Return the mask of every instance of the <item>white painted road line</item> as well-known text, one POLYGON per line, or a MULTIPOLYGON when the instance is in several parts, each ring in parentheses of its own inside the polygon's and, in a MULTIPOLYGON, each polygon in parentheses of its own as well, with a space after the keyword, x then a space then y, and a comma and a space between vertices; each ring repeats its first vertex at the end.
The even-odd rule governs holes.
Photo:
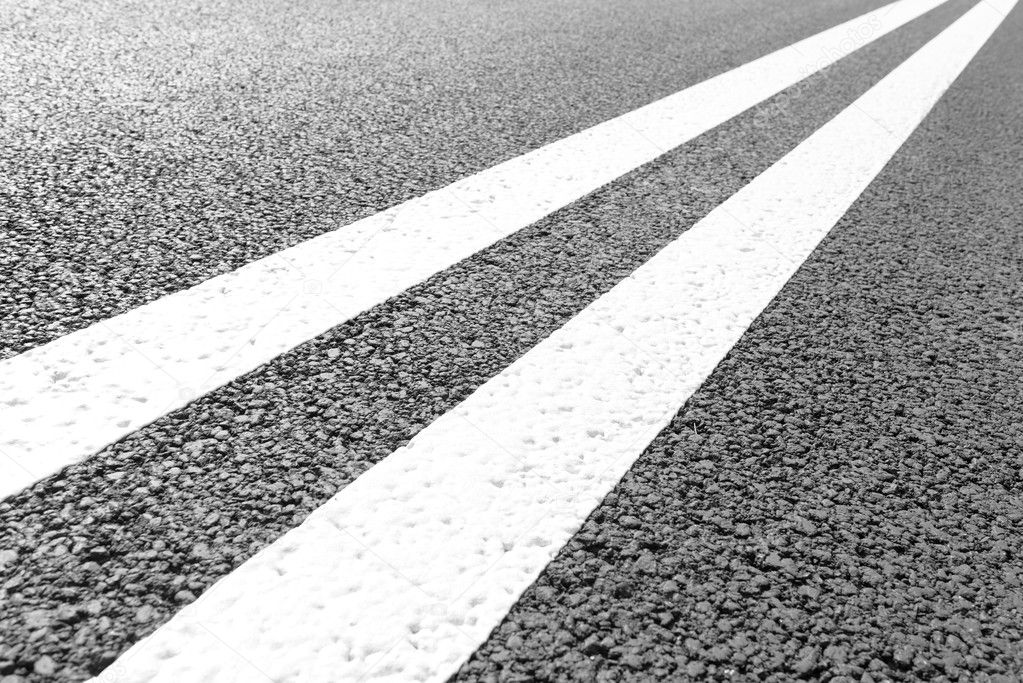
POLYGON ((441 680, 453 672, 476 648, 589 513, 700 384, 914 130, 997 27, 1016 0, 984 0, 822 128, 537 347, 329 501, 300 526, 244 564, 115 663, 110 681, 169 681, 270 680, 278 681, 441 680))
POLYGON ((0 364, 0 498, 10 495, 107 445, 463 259, 721 123, 936 6, 945 0, 901 0, 646 106, 355 223, 29 351, 0 364))

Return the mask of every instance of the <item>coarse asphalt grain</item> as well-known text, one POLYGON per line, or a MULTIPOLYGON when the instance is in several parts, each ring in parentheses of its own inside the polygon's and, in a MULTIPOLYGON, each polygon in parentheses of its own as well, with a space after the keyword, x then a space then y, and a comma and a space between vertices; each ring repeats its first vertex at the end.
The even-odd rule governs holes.
POLYGON ((1019 681, 1023 676, 1023 431, 1018 417, 1023 398, 1023 63, 1019 40, 1023 16, 1018 7, 901 151, 699 390, 520 600, 453 681, 828 680, 833 682, 898 680, 1019 681))
POLYGON ((828 0, 807 5, 765 0, 754 9, 740 0, 639 0, 625 5, 587 0, 499 2, 488 0, 333 1, 211 0, 200 3, 59 0, 5 8, 0 35, 0 226, 5 244, 0 264, 0 360, 349 223, 625 112, 880 6, 886 0, 828 0))
POLYGON ((78 680, 99 671, 135 640, 151 631, 224 574, 302 520, 306 514, 530 348, 829 119, 960 14, 971 3, 956 0, 755 109, 384 304, 130 436, 90 460, 71 467, 0 504, 0 591, 0 672, 38 680, 78 680))

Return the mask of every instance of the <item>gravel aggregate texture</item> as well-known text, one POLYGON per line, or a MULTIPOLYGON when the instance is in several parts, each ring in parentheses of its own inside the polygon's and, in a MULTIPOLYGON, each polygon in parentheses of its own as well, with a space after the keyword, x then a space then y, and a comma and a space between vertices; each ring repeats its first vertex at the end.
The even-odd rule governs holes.
POLYGON ((1019 209, 1023 185, 1020 92, 1023 56, 1017 47, 1023 14, 1017 8, 891 163, 716 370, 453 680, 640 680, 1019 681, 1023 673, 1023 430, 1017 416, 1023 401, 1023 234, 1019 209))
POLYGON ((102 670, 121 650, 155 628, 221 576, 300 521, 311 510, 486 381, 821 125, 962 12, 970 3, 954 1, 701 138, 248 375, 137 432, 92 458, 0 504, 0 641, 0 674, 35 680, 78 680, 102 670))
POLYGON ((55 340, 0 363, 0 404, 7 403, 0 426, 0 497, 9 496, 204 395, 527 226, 700 135, 945 2, 941 0, 899 0, 656 101, 336 230, 329 232, 55 340))
POLYGON ((709 374, 900 147, 997 28, 1017 0, 989 0, 965 14, 822 127, 565 324, 416 435, 410 443, 373 466, 288 533, 226 576, 109 667, 120 683, 150 683, 209 680, 226 670, 245 680, 304 681, 373 680, 444 680, 467 659, 709 374))
POLYGON ((199 4, 98 0, 87 3, 59 2, 12 7, 0 30, 0 87, 6 95, 0 103, 0 228, 9 247, 0 258, 0 304, 7 312, 0 321, 0 358, 9 356, 371 214, 666 95, 883 4, 883 0, 836 0, 795 7, 781 0, 760 2, 755 12, 740 0, 706 3, 647 0, 623 5, 577 0, 552 5, 536 0, 521 3, 421 0, 410 2, 308 2, 216 0, 199 4))

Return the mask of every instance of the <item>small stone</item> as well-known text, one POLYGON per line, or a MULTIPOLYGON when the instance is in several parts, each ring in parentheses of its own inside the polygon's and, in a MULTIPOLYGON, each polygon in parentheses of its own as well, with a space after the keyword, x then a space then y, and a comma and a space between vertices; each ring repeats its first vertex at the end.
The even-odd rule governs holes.
POLYGON ((55 661, 49 655, 44 655, 36 660, 33 666, 33 672, 42 676, 51 676, 55 673, 57 669, 55 661))
POLYGON ((23 619, 26 626, 31 629, 44 628, 48 627, 51 622, 51 615, 47 610, 37 609, 25 613, 23 619))
POLYGON ((55 614, 57 619, 64 622, 73 622, 76 618, 78 614, 78 610, 74 606, 68 605, 60 605, 56 610, 55 614))
POLYGON ((108 548, 104 546, 100 545, 92 548, 88 551, 88 559, 99 562, 106 561, 110 556, 108 548))
POLYGON ((584 654, 592 656, 604 652, 599 639, 596 635, 590 635, 584 642, 581 649, 584 654))
POLYGON ((93 671, 101 671, 111 665, 117 659, 117 653, 112 650, 105 650, 93 658, 93 671))
POLYGON ((883 581, 883 577, 877 572, 871 569, 866 569, 861 575, 862 580, 865 584, 873 586, 880 585, 883 581))
POLYGON ((913 661, 915 654, 914 648, 908 645, 902 645, 895 648, 893 655, 894 661, 902 667, 908 668, 913 661))
POLYGON ((945 669, 948 670, 962 667, 964 659, 958 652, 950 651, 945 651, 942 656, 942 662, 945 669))
POLYGON ((17 551, 10 549, 0 550, 0 570, 17 559, 18 555, 17 551))
POLYGON ((817 587, 810 585, 804 585, 799 588, 797 592, 798 594, 806 597, 812 600, 816 600, 820 595, 820 591, 817 587))
POLYGON ((548 602, 554 599, 558 592, 552 586, 539 586, 535 591, 537 599, 542 602, 548 602))
MULTIPOLYGON (((200 453, 203 449, 205 443, 201 440, 194 440, 185 443, 182 448, 187 454, 195 454, 200 453)), ((174 467, 167 471, 169 475, 173 476, 180 472, 179 468, 174 467)))
POLYGON ((627 666, 634 669, 641 669, 643 665, 642 658, 638 654, 632 653, 628 653, 621 659, 622 663, 627 666))
POLYGON ((708 659, 714 662, 724 662, 729 660, 731 656, 731 653, 728 647, 723 645, 716 645, 709 650, 707 654, 708 659))
POLYGON ((636 529, 641 527, 641 521, 637 518, 633 516, 626 515, 620 519, 620 523, 623 528, 630 529, 636 529))
POLYGON ((801 517, 797 517, 796 524, 797 529, 803 533, 812 536, 817 534, 817 527, 812 522, 805 518, 801 517))
POLYGON ((100 564, 94 561, 88 561, 83 563, 80 568, 83 573, 90 574, 101 572, 102 568, 100 564))
POLYGON ((792 669, 799 675, 806 675, 813 671, 817 668, 819 660, 819 651, 817 648, 808 646, 803 648, 800 652, 797 660, 792 669))
POLYGON ((653 555, 649 553, 645 553, 636 560, 634 567, 639 571, 650 574, 656 573, 657 567, 657 562, 653 555))

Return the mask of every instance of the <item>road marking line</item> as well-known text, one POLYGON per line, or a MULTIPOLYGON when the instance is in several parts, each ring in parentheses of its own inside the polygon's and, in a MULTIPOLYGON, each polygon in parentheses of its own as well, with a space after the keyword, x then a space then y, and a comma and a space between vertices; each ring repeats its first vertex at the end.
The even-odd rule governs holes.
POLYGON ((983 0, 823 127, 572 320, 313 513, 306 522, 249 560, 116 662, 117 681, 214 681, 227 671, 245 680, 330 681, 361 679, 440 680, 451 674, 489 634, 524 590, 723 357, 905 141, 997 27, 1016 0, 983 0))
POLYGON ((383 212, 64 337, 0 363, 0 498, 14 493, 109 444, 393 296, 727 120, 938 5, 945 0, 900 0, 665 98, 383 212))

